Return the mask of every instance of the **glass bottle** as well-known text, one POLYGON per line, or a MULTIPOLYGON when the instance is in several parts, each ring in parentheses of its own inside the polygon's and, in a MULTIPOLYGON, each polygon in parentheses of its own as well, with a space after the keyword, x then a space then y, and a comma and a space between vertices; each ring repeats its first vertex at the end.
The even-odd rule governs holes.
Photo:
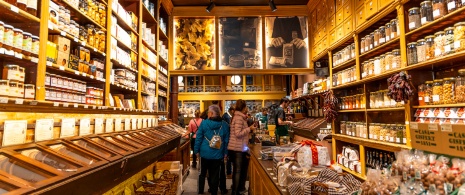
POLYGON ((435 38, 434 39, 435 48, 434 53, 435 57, 439 57, 443 55, 445 52, 444 53, 445 39, 445 35, 444 31, 439 31, 434 34, 435 38))
POLYGON ((412 42, 407 44, 407 59, 408 65, 412 65, 417 63, 418 62, 417 57, 417 44, 416 42, 412 42))
POLYGON ((442 103, 445 104, 452 104, 456 103, 455 98, 455 91, 456 79, 452 77, 450 78, 444 78, 443 87, 443 92, 442 103))
POLYGON ((433 81, 426 81, 425 83, 424 96, 424 100, 426 105, 433 105, 433 81))
POLYGON ((417 41, 417 61, 418 63, 422 62, 426 60, 426 43, 424 39, 421 39, 417 41))
POLYGON ((434 40, 435 36, 433 35, 429 35, 431 36, 427 36, 425 37, 426 47, 426 60, 430 60, 435 58, 435 47, 434 40))
POLYGON ((420 8, 418 7, 413 7, 408 10, 408 26, 409 30, 413 30, 418 28, 421 27, 421 23, 420 8))
POLYGON ((434 20, 438 19, 438 18, 442 17, 447 14, 447 6, 445 0, 433 0, 433 16, 434 20))
POLYGON ((388 42, 392 39, 391 34, 391 23, 389 22, 385 24, 385 28, 386 42, 388 42))
POLYGON ((445 55, 449 54, 454 53, 454 27, 450 27, 445 29, 444 44, 444 53, 445 55))
POLYGON ((361 38, 360 47, 360 51, 362 55, 365 51, 365 48, 366 38, 364 37, 361 38))
POLYGON ((459 22, 454 25, 454 49, 456 52, 461 51, 465 49, 465 22, 459 22))
POLYGON ((441 79, 435 79, 433 85, 433 92, 432 96, 433 100, 433 104, 436 105, 442 104, 443 92, 443 80, 441 79))
POLYGON ((392 62, 393 58, 392 52, 387 52, 385 55, 385 69, 384 71, 386 72, 390 70, 392 66, 392 62))
POLYGON ((424 25, 430 22, 434 21, 433 14, 433 6, 431 1, 424 1, 420 3, 420 7, 421 21, 421 25, 424 25))
POLYGON ((381 45, 385 43, 386 41, 386 28, 385 26, 381 26, 380 28, 379 26, 379 44, 381 45))
POLYGON ((380 34, 378 29, 376 29, 373 33, 373 35, 374 39, 373 44, 374 42, 373 47, 377 47, 379 44, 379 42, 380 34))
POLYGON ((393 55, 391 68, 394 69, 400 68, 401 64, 400 50, 398 49, 396 49, 392 51, 392 53, 393 55))
POLYGON ((397 38, 398 36, 398 23, 397 19, 392 19, 391 22, 391 34, 390 38, 393 39, 397 38))

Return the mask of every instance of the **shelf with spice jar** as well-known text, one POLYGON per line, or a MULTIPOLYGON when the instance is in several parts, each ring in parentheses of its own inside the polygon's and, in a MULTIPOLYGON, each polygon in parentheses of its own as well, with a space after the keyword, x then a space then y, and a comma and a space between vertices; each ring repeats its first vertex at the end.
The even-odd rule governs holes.
POLYGON ((102 1, 98 2, 93 0, 92 3, 78 3, 80 2, 75 0, 63 1, 59 1, 50 1, 49 4, 50 14, 49 23, 48 27, 52 29, 66 29, 70 24, 71 19, 76 23, 82 25, 86 25, 90 23, 101 30, 105 32, 106 30, 105 26, 106 26, 107 9, 107 5, 102 1), (60 22, 65 23, 60 25, 60 22))

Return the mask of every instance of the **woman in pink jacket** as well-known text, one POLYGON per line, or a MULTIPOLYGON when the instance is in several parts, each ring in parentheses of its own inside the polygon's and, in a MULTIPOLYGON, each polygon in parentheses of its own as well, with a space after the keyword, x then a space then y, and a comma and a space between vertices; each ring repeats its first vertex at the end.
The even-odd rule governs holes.
POLYGON ((232 195, 237 195, 241 194, 245 192, 245 184, 247 176, 248 167, 249 161, 248 145, 249 137, 249 133, 257 128, 253 125, 249 127, 247 124, 247 115, 248 109, 244 100, 240 99, 236 101, 235 111, 230 124, 230 137, 228 147, 228 153, 233 164, 233 173, 232 177, 233 181, 232 190, 232 195))

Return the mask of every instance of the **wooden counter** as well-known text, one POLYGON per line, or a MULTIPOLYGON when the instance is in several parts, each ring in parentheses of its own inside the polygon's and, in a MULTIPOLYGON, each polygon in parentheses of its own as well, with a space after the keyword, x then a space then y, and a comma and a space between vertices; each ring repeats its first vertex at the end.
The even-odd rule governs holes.
POLYGON ((273 171, 273 160, 261 160, 260 150, 262 150, 262 145, 249 145, 251 155, 250 159, 249 168, 249 194, 255 194, 278 195, 288 195, 289 193, 285 187, 278 186, 278 182, 277 177, 273 171))

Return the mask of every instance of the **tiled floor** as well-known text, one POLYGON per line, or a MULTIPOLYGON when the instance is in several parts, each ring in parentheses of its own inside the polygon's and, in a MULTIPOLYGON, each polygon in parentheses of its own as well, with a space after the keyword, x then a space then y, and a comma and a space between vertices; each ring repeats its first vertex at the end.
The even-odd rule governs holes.
MULTIPOLYGON (((183 191, 184 189, 183 195, 195 195, 197 194, 198 176, 198 169, 192 169, 191 167, 189 175, 183 184, 183 191)), ((231 194, 231 187, 232 181, 231 179, 227 179, 226 184, 228 191, 228 195, 231 194)), ((205 192, 204 194, 208 195, 209 193, 207 192, 208 188, 208 185, 206 181, 205 188, 205 192)), ((246 188, 248 188, 248 182, 246 182, 246 188)), ((218 192, 219 195, 222 193, 218 192)))

